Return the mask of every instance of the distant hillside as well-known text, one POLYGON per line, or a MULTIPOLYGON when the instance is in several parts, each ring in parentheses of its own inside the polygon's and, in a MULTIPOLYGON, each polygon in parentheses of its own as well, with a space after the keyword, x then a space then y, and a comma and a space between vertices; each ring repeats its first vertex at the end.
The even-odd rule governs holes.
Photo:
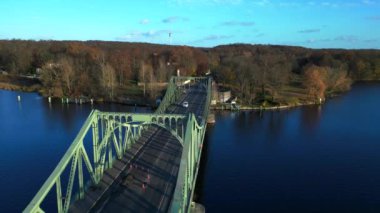
MULTIPOLYGON (((179 69, 182 75, 202 75, 210 69, 216 80, 225 86, 231 88, 240 103, 251 105, 256 104, 290 104, 316 100, 335 93, 348 90, 352 82, 359 80, 380 80, 380 50, 315 50, 298 47, 236 44, 219 46, 212 48, 197 48, 185 46, 174 46, 139 43, 91 41, 84 42, 74 41, 39 41, 1 40, 0 45, 0 69, 16 76, 21 75, 36 75, 40 77, 41 85, 40 92, 46 95, 61 97, 99 97, 109 100, 120 100, 129 96, 142 96, 142 88, 137 87, 137 82, 165 82, 179 69)), ((159 88, 151 87, 146 90, 147 96, 153 98, 159 95, 159 88)))

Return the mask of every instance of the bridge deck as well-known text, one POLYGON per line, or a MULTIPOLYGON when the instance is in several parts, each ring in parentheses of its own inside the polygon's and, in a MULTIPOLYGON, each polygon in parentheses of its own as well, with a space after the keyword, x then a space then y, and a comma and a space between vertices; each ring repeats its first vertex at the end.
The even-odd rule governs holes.
MULTIPOLYGON (((74 203, 71 207, 70 212, 158 212, 167 212, 172 198, 176 183, 182 151, 182 146, 174 136, 166 130, 155 126, 152 126, 143 132, 142 137, 138 140, 121 160, 116 160, 113 167, 105 172, 100 184, 94 189, 86 190, 85 198, 74 203)), ((198 85, 194 85, 187 89, 187 92, 182 94, 177 103, 173 104, 167 108, 166 113, 185 114, 192 112, 200 119, 202 115, 207 94, 205 89, 198 85), (190 104, 187 108, 180 106, 185 100, 190 104)))

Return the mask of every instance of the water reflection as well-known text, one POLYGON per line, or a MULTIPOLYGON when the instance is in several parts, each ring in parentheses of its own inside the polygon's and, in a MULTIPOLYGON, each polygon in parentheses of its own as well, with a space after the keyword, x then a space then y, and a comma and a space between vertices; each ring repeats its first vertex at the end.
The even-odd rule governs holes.
POLYGON ((18 101, 18 107, 19 111, 22 111, 22 102, 20 101, 18 101))
POLYGON ((235 112, 230 114, 233 115, 233 123, 232 128, 236 131, 241 134, 246 134, 255 135, 255 133, 262 132, 269 136, 265 140, 269 142, 275 142, 282 134, 287 116, 287 111, 269 111, 265 112, 255 111, 247 111, 243 112, 235 112))
POLYGON ((203 192, 205 179, 207 173, 207 169, 209 164, 210 155, 212 155, 212 154, 209 147, 211 146, 210 141, 210 137, 213 133, 214 126, 212 125, 208 125, 203 145, 201 160, 198 173, 197 181, 194 194, 194 202, 198 202, 202 200, 204 195, 204 190, 203 192))
MULTIPOLYGON (((380 119, 380 84, 361 84, 340 98, 329 100, 323 107, 312 106, 280 111, 250 112, 215 112, 216 124, 207 130, 197 184, 195 199, 206 206, 207 212, 380 212, 379 200, 380 194, 380 155, 380 127, 378 123, 380 119)), ((54 168, 83 124, 93 107, 105 111, 134 111, 134 107, 119 105, 97 104, 67 105, 55 100, 49 105, 48 101, 33 93, 20 93, 22 97, 21 102, 17 102, 17 92, 0 91, 0 145, 0 187, 2 191, 0 206, 1 212, 20 212, 31 199, 54 168)), ((137 108, 142 112, 149 111, 149 108, 137 108)))
POLYGON ((356 84, 351 92, 330 100, 322 106, 307 106, 293 109, 278 111, 250 112, 216 112, 216 123, 208 135, 207 162, 202 162, 203 168, 198 179, 201 186, 199 190, 199 202, 205 206, 207 212, 289 212, 293 213, 314 212, 380 212, 378 201, 380 194, 380 159, 378 153, 380 153, 380 127, 378 123, 380 119, 380 83, 374 84, 356 84))
POLYGON ((304 127, 306 131, 311 132, 313 132, 319 125, 322 113, 322 106, 305 106, 300 109, 301 117, 300 115, 300 120, 302 127, 304 127))
MULTIPOLYGON (((2 212, 21 212, 38 190, 57 164, 79 131, 92 109, 95 108, 105 111, 111 111, 132 112, 132 107, 116 104, 98 104, 93 107, 89 104, 76 105, 74 104, 64 104, 59 100, 53 99, 50 104, 47 99, 42 97, 35 93, 19 93, 0 90, 0 144, 2 148, 0 151, 0 186, 3 196, 0 195, 0 208, 2 212), (21 101, 16 100, 19 94, 21 97, 21 101)), ((138 108, 138 111, 145 112, 149 112, 150 108, 138 108)))
POLYGON ((97 104, 91 105, 90 103, 82 104, 66 104, 57 99, 54 99, 49 103, 47 99, 41 99, 41 105, 43 112, 42 114, 44 123, 50 125, 54 125, 54 121, 58 121, 63 127, 65 131, 71 131, 77 126, 78 122, 78 114, 85 118, 90 114, 91 110, 96 109, 103 111, 122 112, 135 112, 133 111, 142 112, 149 112, 152 110, 147 107, 138 107, 116 104, 97 104))

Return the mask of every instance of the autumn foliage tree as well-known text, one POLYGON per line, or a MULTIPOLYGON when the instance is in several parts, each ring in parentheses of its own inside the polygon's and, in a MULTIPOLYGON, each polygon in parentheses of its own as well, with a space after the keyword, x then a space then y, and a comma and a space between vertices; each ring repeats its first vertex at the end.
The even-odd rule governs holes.
MULTIPOLYGON (((138 81, 146 83, 147 97, 154 98, 161 91, 153 84, 167 82, 171 76, 176 74, 177 69, 181 70, 181 75, 202 76, 210 69, 215 80, 232 90, 233 95, 244 104, 253 104, 270 99, 272 103, 288 103, 286 98, 293 96, 297 99, 313 99, 334 93, 348 90, 352 82, 359 80, 380 80, 380 50, 320 50, 295 47, 272 45, 255 45, 239 44, 223 45, 211 48, 198 48, 187 46, 175 46, 140 43, 92 41, 40 41, 0 40, 0 70, 18 77, 26 75, 36 76, 41 82, 42 94, 60 97, 78 97, 82 96, 103 99, 123 99, 129 88, 135 87, 138 81), (303 96, 307 90, 308 97, 303 96)), ((136 87, 132 94, 142 94, 143 87, 136 87)))
POLYGON ((312 66, 307 67, 304 73, 304 86, 307 90, 309 95, 315 98, 319 98, 324 99, 325 97, 325 92, 327 87, 325 81, 326 76, 327 72, 325 68, 316 66, 314 65, 310 65, 312 66))

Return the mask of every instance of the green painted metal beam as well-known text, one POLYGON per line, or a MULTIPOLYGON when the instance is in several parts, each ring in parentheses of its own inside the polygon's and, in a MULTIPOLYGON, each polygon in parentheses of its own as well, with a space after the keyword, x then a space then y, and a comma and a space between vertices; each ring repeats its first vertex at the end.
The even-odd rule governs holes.
POLYGON ((83 198, 84 192, 84 184, 90 181, 96 185, 101 179, 106 168, 105 166, 112 167, 113 160, 113 156, 121 158, 134 142, 136 142, 141 135, 142 130, 148 125, 156 125, 169 131, 172 135, 176 137, 183 147, 178 177, 173 199, 170 206, 170 211, 175 212, 188 212, 192 198, 198 170, 202 146, 207 123, 206 123, 211 97, 211 79, 204 77, 173 77, 170 81, 165 95, 159 107, 153 114, 141 113, 127 113, 103 112, 96 110, 91 112, 78 134, 69 148, 52 173, 48 178, 24 211, 33 213, 42 212, 41 205, 44 201, 48 193, 55 188, 57 200, 57 212, 67 212, 70 206, 72 194, 74 190, 74 180, 78 178, 78 187, 79 198, 83 198), (204 85, 207 90, 207 96, 204 111, 199 124, 194 114, 185 115, 179 114, 164 114, 168 106, 176 102, 182 91, 187 84, 196 82, 199 82, 204 85), (62 185, 61 183, 62 175, 66 169, 70 171, 68 183, 66 190, 62 190, 62 185), (92 143, 92 151, 87 151, 84 143, 92 143), (90 180, 84 180, 84 171, 89 173, 90 180), (85 141, 87 134, 93 137, 89 140, 85 141), (92 153, 92 158, 88 157, 88 153, 92 153), (176 125, 171 125, 173 119, 176 125), (166 121, 169 121, 169 125, 165 125, 166 121), (180 127, 178 121, 182 121, 180 127), (112 152, 116 149, 116 153, 112 152))
POLYGON ((185 132, 185 146, 182 153, 177 181, 173 199, 172 200, 169 211, 177 213, 178 212, 190 212, 190 205, 192 201, 194 191, 199 167, 200 163, 201 155, 205 133, 207 125, 207 119, 209 111, 209 107, 211 102, 211 78, 198 78, 194 80, 204 81, 207 90, 207 94, 206 101, 203 114, 202 119, 199 124, 194 114, 190 114, 188 118, 187 128, 185 132))

